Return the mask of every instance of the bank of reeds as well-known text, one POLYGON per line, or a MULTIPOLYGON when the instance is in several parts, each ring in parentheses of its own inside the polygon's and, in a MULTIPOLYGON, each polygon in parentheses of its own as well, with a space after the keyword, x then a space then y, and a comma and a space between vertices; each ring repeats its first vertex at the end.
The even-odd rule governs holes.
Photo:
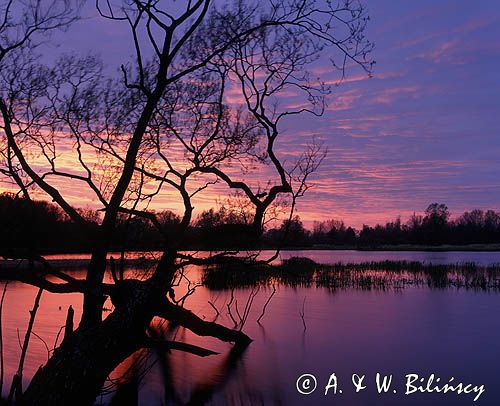
POLYGON ((487 291, 500 291, 500 264, 488 266, 479 266, 473 263, 459 263, 446 265, 408 261, 389 261, 354 263, 338 263, 327 265, 318 264, 307 258, 294 257, 284 261, 279 265, 257 264, 226 264, 214 265, 205 268, 202 277, 203 284, 210 289, 215 290, 250 287, 268 285, 275 283, 293 287, 309 287, 313 286, 327 288, 333 291, 346 289, 381 290, 402 289, 409 286, 427 286, 431 288, 460 288, 487 291))

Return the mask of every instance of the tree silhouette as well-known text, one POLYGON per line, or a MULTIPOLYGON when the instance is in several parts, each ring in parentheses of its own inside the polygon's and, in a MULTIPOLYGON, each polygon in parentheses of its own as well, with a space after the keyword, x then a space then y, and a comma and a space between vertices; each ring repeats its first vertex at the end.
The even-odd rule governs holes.
POLYGON ((445 235, 447 231, 448 222, 450 215, 448 208, 445 204, 431 203, 425 211, 425 215, 423 218, 423 231, 425 240, 432 244, 436 244, 445 239, 445 235))
POLYGON ((450 214, 448 208, 445 204, 431 203, 425 211, 424 223, 428 223, 437 226, 445 226, 448 221, 450 214))
MULTIPOLYGON (((322 115, 328 87, 308 72, 308 67, 324 52, 343 76, 347 67, 357 64, 369 73, 372 63, 368 56, 372 46, 363 35, 367 19, 363 6, 354 1, 325 2, 302 0, 247 2, 243 0, 220 5, 208 0, 189 1, 185 3, 129 0, 117 7, 110 1, 95 1, 99 15, 110 23, 127 25, 135 56, 121 67, 121 76, 108 78, 97 56, 64 55, 50 66, 38 62, 38 46, 48 38, 46 34, 71 23, 76 18, 75 5, 67 1, 32 0, 0 6, 0 100, 3 172, 28 199, 32 188, 47 195, 91 241, 91 258, 84 282, 58 271, 59 284, 46 278, 53 271, 46 266, 44 273, 25 272, 18 279, 55 293, 80 292, 84 296, 83 314, 78 328, 56 349, 47 364, 37 372, 19 401, 42 404, 92 403, 109 373, 126 357, 152 343, 146 332, 153 317, 161 317, 196 333, 245 346, 251 341, 243 332, 202 320, 167 297, 180 269, 188 265, 215 262, 235 253, 222 253, 204 259, 178 252, 193 217, 193 199, 213 184, 240 192, 251 208, 250 230, 257 236, 262 234, 266 213, 280 196, 290 195, 294 201, 308 189, 308 178, 324 155, 322 148, 314 143, 294 164, 285 164, 276 148, 285 121, 288 116, 306 113, 322 115), (114 283, 104 283, 108 255, 122 217, 147 220, 162 235, 161 255, 150 277, 144 280, 114 277, 114 283), (59 185, 64 179, 80 189, 84 188, 101 204, 99 224, 74 207, 59 185), (167 192, 182 203, 183 210, 174 233, 167 231, 165 218, 148 209, 149 205, 167 192), (268 166, 270 175, 264 186, 251 181, 248 171, 259 166, 268 166), (291 90, 304 101, 296 108, 282 104, 279 95, 291 90), (72 144, 72 168, 60 164, 61 150, 72 144), (242 102, 238 107, 225 103, 229 90, 238 94, 242 102), (103 302, 110 297, 115 309, 103 320, 103 302)), ((165 341, 162 346, 200 354, 206 350, 165 341)), ((28 257, 44 261, 34 251, 28 257)))

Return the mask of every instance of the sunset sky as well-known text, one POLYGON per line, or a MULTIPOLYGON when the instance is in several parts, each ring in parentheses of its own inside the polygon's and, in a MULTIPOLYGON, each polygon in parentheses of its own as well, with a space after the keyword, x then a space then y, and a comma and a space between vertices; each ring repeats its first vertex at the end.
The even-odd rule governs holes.
MULTIPOLYGON (((372 56, 376 61, 372 78, 368 78, 361 70, 351 70, 345 82, 333 89, 326 114, 320 118, 306 116, 286 122, 280 148, 283 157, 294 154, 312 135, 322 140, 328 148, 328 155, 314 178, 314 187, 299 203, 298 213, 306 221, 336 218, 356 227, 388 221, 400 215, 405 219, 414 212, 422 212, 429 203, 436 201, 446 203, 454 216, 473 208, 500 210, 500 4, 497 0, 399 1, 379 0, 366 2, 371 19, 367 32, 367 37, 377 45, 372 56)), ((45 56, 48 60, 61 50, 98 51, 111 69, 117 68, 130 55, 127 31, 98 17, 89 5, 84 12, 88 18, 74 25, 63 37, 56 36, 61 45, 47 49, 45 56)), ((333 84, 338 77, 326 63, 319 63, 313 69, 333 84)), ((69 185, 64 192, 82 205, 94 205, 88 195, 81 195, 69 185)), ((175 208, 175 202, 163 202, 166 208, 175 208)))

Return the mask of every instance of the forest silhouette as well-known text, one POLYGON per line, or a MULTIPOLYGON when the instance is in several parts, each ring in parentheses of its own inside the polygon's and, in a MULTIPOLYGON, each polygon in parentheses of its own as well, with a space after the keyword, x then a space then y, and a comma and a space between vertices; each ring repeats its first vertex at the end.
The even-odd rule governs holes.
MULTIPOLYGON (((410 244, 423 246, 481 244, 491 244, 500 243, 500 213, 490 210, 485 211, 478 209, 467 211, 453 219, 445 204, 432 203, 422 214, 414 214, 405 222, 399 217, 392 221, 374 226, 364 225, 360 230, 350 226, 339 220, 314 221, 312 229, 306 228, 298 215, 267 228, 261 236, 256 236, 248 220, 249 216, 223 208, 206 210, 200 213, 187 231, 181 249, 222 249, 247 248, 260 249, 282 247, 355 247, 362 248, 404 245, 410 244)), ((29 251, 40 253, 64 253, 89 252, 92 248, 92 241, 88 239, 78 223, 73 222, 57 205, 41 200, 29 200, 6 193, 0 195, 0 227, 3 231, 0 236, 1 255, 17 257, 19 253, 25 254, 29 251)), ((142 217, 121 216, 115 231, 113 251, 161 250, 162 238, 156 227, 142 217)), ((155 213, 168 235, 175 235, 181 220, 178 215, 169 210, 155 213)), ((79 209, 80 213, 97 227, 100 217, 99 212, 89 209, 79 209)))

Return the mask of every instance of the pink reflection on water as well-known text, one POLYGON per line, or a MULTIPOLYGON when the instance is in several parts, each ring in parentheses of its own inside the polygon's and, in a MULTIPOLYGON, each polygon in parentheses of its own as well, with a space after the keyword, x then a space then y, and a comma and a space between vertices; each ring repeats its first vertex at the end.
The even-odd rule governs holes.
MULTIPOLYGON (((254 300, 244 331, 255 340, 241 358, 231 358, 231 346, 212 338, 199 337, 183 329, 178 329, 170 339, 183 341, 217 351, 219 355, 202 358, 189 354, 174 351, 168 354, 159 354, 149 349, 125 361, 111 377, 119 378, 137 356, 146 354, 149 370, 138 389, 141 404, 164 404, 173 398, 183 403, 193 400, 211 400, 217 404, 261 403, 308 404, 294 391, 294 382, 301 373, 312 372, 323 378, 336 371, 343 378, 354 372, 371 372, 379 370, 401 374, 405 372, 438 372, 449 376, 460 374, 471 381, 489 384, 493 399, 500 394, 494 390, 498 374, 497 360, 500 356, 500 319, 494 315, 500 310, 498 295, 479 292, 410 288, 400 292, 348 291, 332 293, 324 289, 279 287, 260 326, 256 321, 272 289, 262 287, 254 300), (303 299, 307 330, 304 330, 300 315, 303 299)), ((3 326, 5 369, 4 395, 8 390, 19 361, 20 348, 17 330, 22 343, 37 288, 10 281, 3 308, 3 326)), ((82 296, 78 294, 57 295, 44 292, 33 330, 52 348, 58 332, 65 321, 67 308, 72 305, 75 310, 75 326, 81 317, 82 296)), ((221 312, 216 321, 232 328, 233 323, 227 313, 230 292, 200 288, 186 300, 186 307, 204 319, 213 321, 217 314, 207 301, 213 302, 221 312)), ((47 351, 42 341, 32 337, 24 371, 24 385, 47 359, 47 351)), ((375 398, 371 392, 357 397, 346 393, 343 404, 385 404, 383 398, 375 398)), ((363 260, 369 260, 378 253, 330 252, 330 259, 350 260, 355 256, 365 255, 363 260)), ((250 289, 240 289, 234 293, 241 314, 251 293, 250 289)), ((332 400, 318 395, 307 400, 314 404, 331 404, 332 400)), ((193 280, 199 279, 199 269, 190 268, 187 275, 193 280)), ((391 255, 408 259, 408 253, 385 253, 386 258, 391 255)), ((450 255, 439 253, 411 253, 419 256, 450 255)), ((437 402, 431 404, 454 404, 454 398, 437 402)), ((72 271, 72 275, 83 279, 84 271, 72 271)), ((325 252, 313 252, 317 259, 325 258, 325 252)), ((416 397, 413 404, 421 404, 426 399, 416 397)), ((493 404, 486 397, 481 404, 493 404)), ((184 287, 179 287, 177 295, 182 295, 184 287)), ((460 255, 450 262, 456 262, 464 257, 460 255)), ((497 257, 488 257, 494 263, 497 257)))
MULTIPOLYGON (((58 332, 65 323, 68 308, 71 304, 75 311, 75 325, 80 321, 83 296, 79 294, 54 294, 44 291, 41 298, 40 304, 34 324, 33 331, 45 341, 46 345, 37 337, 33 335, 30 341, 23 371, 23 385, 27 384, 37 369, 46 362, 48 354, 46 344, 52 351, 58 332)), ((5 370, 4 374, 5 378, 3 390, 4 394, 9 390, 12 378, 18 367, 21 350, 30 315, 38 288, 17 282, 10 281, 8 285, 3 308, 2 318, 4 362, 5 370)))

